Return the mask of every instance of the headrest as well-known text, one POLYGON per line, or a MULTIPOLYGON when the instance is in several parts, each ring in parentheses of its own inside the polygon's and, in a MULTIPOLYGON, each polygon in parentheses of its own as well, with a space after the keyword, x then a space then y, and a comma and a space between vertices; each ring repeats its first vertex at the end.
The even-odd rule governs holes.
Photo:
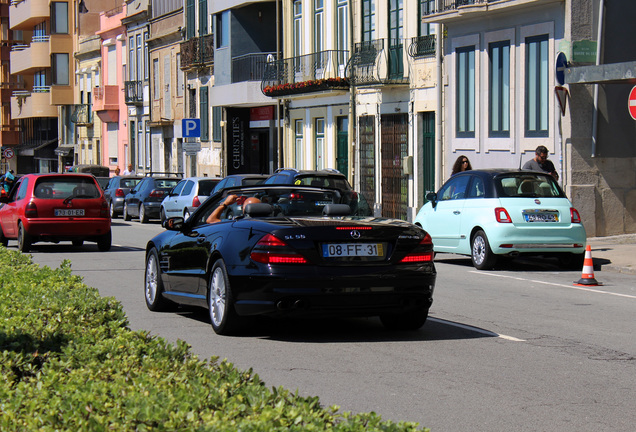
POLYGON ((270 216, 273 212, 273 208, 270 204, 262 203, 251 203, 246 205, 245 205, 243 210, 244 214, 250 217, 265 217, 270 216))
POLYGON ((351 214, 351 209, 349 205, 345 204, 326 204, 323 209, 323 216, 347 216, 351 214))

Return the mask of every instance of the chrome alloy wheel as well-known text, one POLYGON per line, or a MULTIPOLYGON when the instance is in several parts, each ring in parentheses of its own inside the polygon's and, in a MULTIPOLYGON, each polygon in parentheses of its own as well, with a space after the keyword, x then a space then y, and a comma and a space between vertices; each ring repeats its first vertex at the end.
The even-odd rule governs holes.
POLYGON ((209 304, 209 313, 214 327, 220 327, 226 312, 227 293, 225 276, 221 267, 216 267, 210 279, 210 283, 208 300, 209 304))
POLYGON ((158 263, 156 255, 151 254, 148 258, 147 262, 145 280, 145 294, 146 300, 149 305, 154 305, 156 297, 158 293, 158 263))

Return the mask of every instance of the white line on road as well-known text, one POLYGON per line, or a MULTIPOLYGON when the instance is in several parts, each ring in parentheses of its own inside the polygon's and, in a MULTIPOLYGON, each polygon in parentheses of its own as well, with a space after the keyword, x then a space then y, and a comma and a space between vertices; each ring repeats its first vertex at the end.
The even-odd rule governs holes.
POLYGON ((520 342, 525 342, 525 340, 517 338, 510 336, 500 334, 486 330, 475 327, 454 322, 436 318, 429 317, 427 320, 440 323, 472 331, 486 335, 500 338, 511 341, 520 342))
POLYGON ((505 275, 497 274, 481 271, 469 271, 472 273, 503 278, 513 279, 523 281, 537 283, 541 284, 561 287, 578 290, 601 294, 603 294, 636 299, 636 296, 632 295, 617 293, 595 289, 578 286, 555 283, 524 278, 505 275))

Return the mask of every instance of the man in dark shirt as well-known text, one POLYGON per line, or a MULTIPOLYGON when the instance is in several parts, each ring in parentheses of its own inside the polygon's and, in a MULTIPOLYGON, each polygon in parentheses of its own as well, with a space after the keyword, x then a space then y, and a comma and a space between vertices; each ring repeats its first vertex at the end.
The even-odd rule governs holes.
POLYGON ((535 157, 524 164, 522 169, 527 170, 538 171, 547 173, 551 174, 557 181, 559 178, 558 173, 557 173, 553 164, 548 158, 548 149, 544 146, 538 146, 535 151, 535 157))

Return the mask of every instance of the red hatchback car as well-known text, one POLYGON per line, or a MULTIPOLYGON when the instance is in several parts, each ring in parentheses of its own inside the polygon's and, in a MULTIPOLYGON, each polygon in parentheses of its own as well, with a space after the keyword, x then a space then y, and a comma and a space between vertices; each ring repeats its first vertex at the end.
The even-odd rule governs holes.
POLYGON ((72 241, 74 246, 81 246, 84 241, 96 242, 100 251, 108 251, 111 247, 111 222, 108 205, 96 180, 91 174, 28 174, 20 177, 8 196, 0 197, 0 244, 7 246, 9 240, 17 239, 19 251, 28 252, 33 243, 43 241, 53 242, 72 241))

